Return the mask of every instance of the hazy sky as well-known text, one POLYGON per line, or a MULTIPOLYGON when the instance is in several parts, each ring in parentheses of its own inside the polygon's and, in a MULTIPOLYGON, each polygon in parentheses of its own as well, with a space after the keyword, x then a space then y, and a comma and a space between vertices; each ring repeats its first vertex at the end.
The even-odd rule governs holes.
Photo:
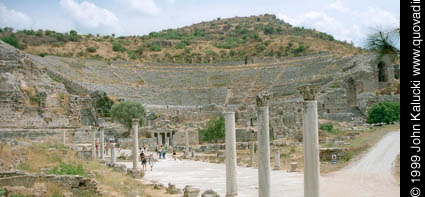
POLYGON ((17 29, 48 29, 63 32, 73 29, 81 33, 128 35, 143 35, 153 31, 159 31, 164 29, 181 27, 204 21, 212 20, 219 17, 224 18, 236 16, 247 16, 267 13, 274 14, 279 18, 293 25, 316 29, 330 34, 339 40, 353 41, 357 46, 362 46, 366 35, 378 27, 383 28, 395 27, 399 25, 400 11, 400 0, 303 0, 299 1, 293 0, 173 0, 0 0, 0 27, 8 26, 17 29))

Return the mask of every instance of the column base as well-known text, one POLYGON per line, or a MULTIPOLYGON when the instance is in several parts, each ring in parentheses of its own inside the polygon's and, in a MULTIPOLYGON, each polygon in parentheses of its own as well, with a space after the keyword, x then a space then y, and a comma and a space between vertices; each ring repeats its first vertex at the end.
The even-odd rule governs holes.
POLYGON ((226 194, 225 197, 237 197, 239 195, 235 194, 226 194))

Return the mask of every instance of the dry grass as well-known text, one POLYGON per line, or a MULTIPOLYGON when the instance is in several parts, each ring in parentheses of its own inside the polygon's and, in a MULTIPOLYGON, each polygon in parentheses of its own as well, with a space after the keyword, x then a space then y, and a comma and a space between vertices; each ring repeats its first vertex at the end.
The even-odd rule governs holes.
MULTIPOLYGON (((25 161, 19 166, 19 169, 34 173, 39 173, 41 168, 49 168, 57 166, 62 162, 66 163, 81 164, 89 175, 94 177, 98 183, 99 190, 103 192, 107 196, 111 196, 115 197, 122 196, 165 196, 176 196, 174 195, 165 194, 165 189, 154 190, 152 186, 144 185, 139 181, 115 171, 95 161, 91 160, 88 161, 77 158, 75 152, 60 144, 32 144, 30 148, 21 151, 27 152, 25 161)), ((14 153, 8 150, 12 147, 6 146, 2 147, 1 158, 14 153)), ((49 194, 57 193, 58 188, 54 186, 48 187, 49 194)), ((65 192, 61 190, 61 193, 65 192)))
MULTIPOLYGON (((326 173, 338 170, 346 166, 354 160, 358 159, 360 155, 368 150, 369 148, 374 146, 383 136, 392 131, 399 130, 401 125, 396 124, 394 125, 386 125, 381 127, 377 127, 362 131, 358 131, 361 133, 355 137, 351 140, 349 145, 339 146, 342 148, 347 148, 346 156, 346 160, 339 160, 336 165, 321 165, 321 173, 326 173)), ((343 133, 338 135, 344 135, 343 133)))
MULTIPOLYGON (((359 132, 360 134, 348 141, 351 144, 336 146, 338 147, 347 149, 346 153, 348 158, 345 160, 343 159, 338 161, 338 163, 333 165, 329 164, 321 165, 321 173, 327 173, 331 172, 336 171, 346 166, 357 158, 371 147, 373 147, 383 136, 389 132, 394 131, 400 129, 400 127, 397 123, 397 125, 388 125, 362 131, 340 131, 336 134, 332 134, 325 132, 320 132, 320 137, 327 136, 335 137, 338 136, 345 136, 353 132, 359 132)), ((304 161, 303 154, 303 146, 296 143, 292 143, 294 144, 286 146, 280 148, 281 158, 280 158, 282 170, 290 170, 290 163, 297 163, 297 168, 300 172, 303 170, 304 161)), ((241 157, 243 165, 248 165, 250 159, 249 150, 237 150, 237 156, 241 157)), ((271 159, 271 166, 273 169, 274 163, 274 154, 272 146, 270 151, 271 159)), ((254 155, 254 160, 257 161, 257 154, 254 155)), ((331 147, 335 147, 335 145, 324 145, 331 147)), ((395 169, 399 172, 399 167, 395 169)))

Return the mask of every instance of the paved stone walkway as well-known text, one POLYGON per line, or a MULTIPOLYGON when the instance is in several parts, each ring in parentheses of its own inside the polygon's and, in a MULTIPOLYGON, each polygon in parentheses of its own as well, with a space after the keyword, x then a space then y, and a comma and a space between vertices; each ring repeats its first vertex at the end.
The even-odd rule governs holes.
MULTIPOLYGON (((388 134, 373 148, 359 160, 353 163, 345 168, 335 172, 321 176, 320 186, 321 196, 332 197, 342 196, 347 197, 371 197, 378 196, 395 197, 400 195, 400 187, 392 174, 391 166, 393 166, 396 155, 399 153, 399 146, 400 132, 393 132, 388 134)), ((172 159, 161 160, 155 164, 153 171, 147 171, 142 181, 147 182, 156 181, 167 186, 169 182, 174 183, 179 188, 184 188, 185 185, 191 185, 200 188, 202 192, 208 189, 212 189, 219 193, 221 196, 225 196, 225 165, 188 160, 176 161, 172 159)), ((303 197, 303 173, 289 173, 282 170, 271 172, 271 189, 273 197, 303 197)), ((258 196, 258 170, 255 168, 241 167, 237 167, 238 178, 237 180, 239 197, 254 197, 258 196)), ((131 168, 132 162, 117 162, 126 165, 131 168)))

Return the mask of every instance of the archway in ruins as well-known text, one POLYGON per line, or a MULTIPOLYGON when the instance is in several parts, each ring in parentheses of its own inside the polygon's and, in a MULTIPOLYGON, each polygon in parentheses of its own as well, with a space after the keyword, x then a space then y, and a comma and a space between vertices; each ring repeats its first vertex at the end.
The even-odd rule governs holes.
POLYGON ((354 80, 352 79, 354 78, 349 78, 351 79, 348 79, 346 83, 347 83, 347 102, 348 106, 352 107, 356 107, 357 105, 357 88, 354 80))
POLYGON ((386 63, 382 61, 378 63, 378 82, 387 82, 388 80, 387 65, 385 64, 386 63))

